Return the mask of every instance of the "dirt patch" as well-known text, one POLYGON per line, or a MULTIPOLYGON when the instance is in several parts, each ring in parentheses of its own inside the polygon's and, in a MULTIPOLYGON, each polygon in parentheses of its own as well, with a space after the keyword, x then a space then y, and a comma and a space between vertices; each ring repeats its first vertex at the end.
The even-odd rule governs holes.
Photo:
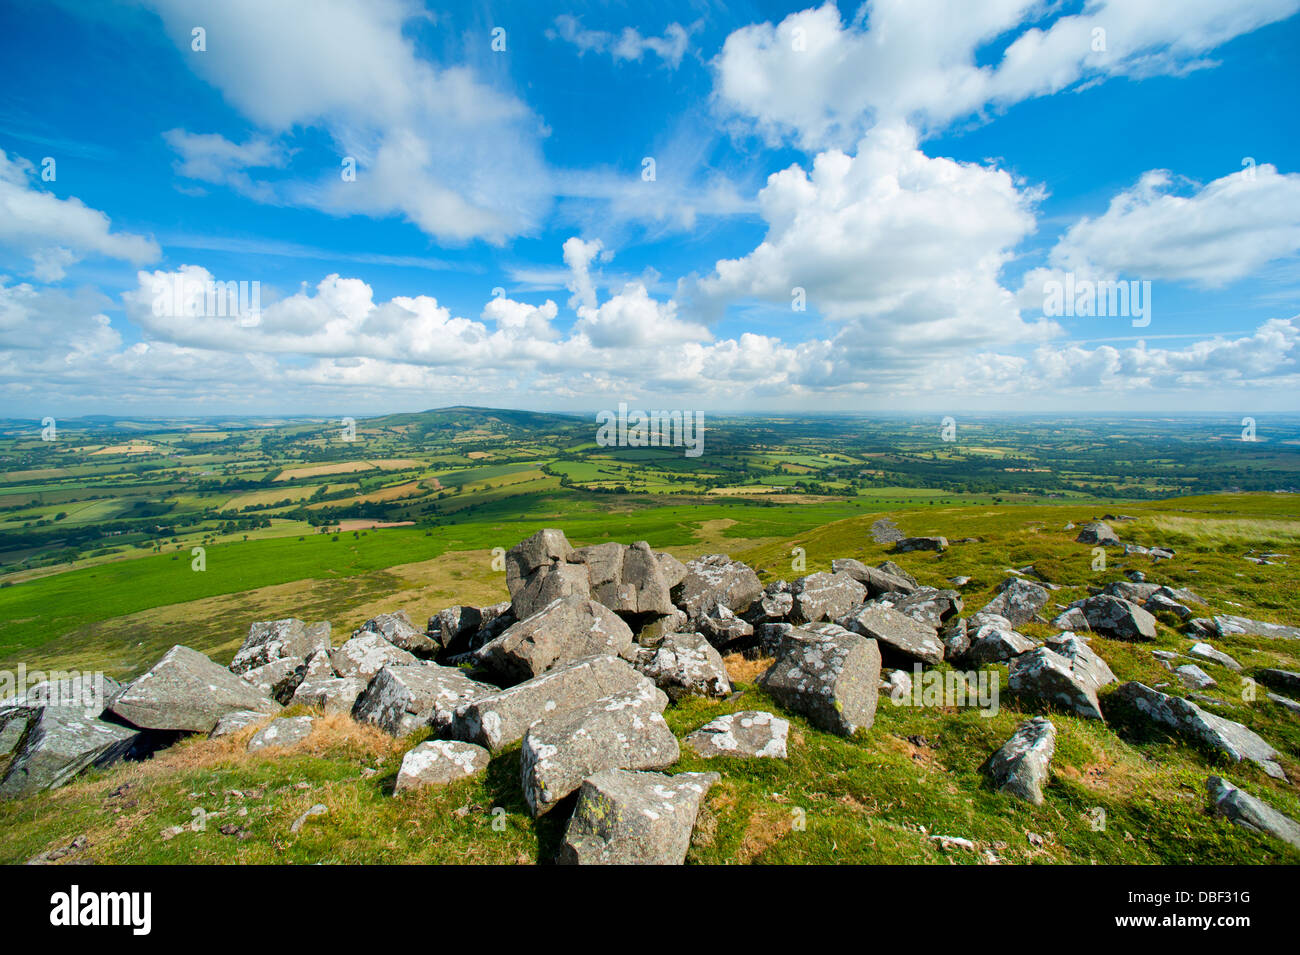
POLYGON ((741 653, 733 653, 723 658, 724 665, 730 680, 734 683, 754 683, 760 675, 766 671, 773 664, 773 658, 763 657, 756 659, 746 659, 741 653))

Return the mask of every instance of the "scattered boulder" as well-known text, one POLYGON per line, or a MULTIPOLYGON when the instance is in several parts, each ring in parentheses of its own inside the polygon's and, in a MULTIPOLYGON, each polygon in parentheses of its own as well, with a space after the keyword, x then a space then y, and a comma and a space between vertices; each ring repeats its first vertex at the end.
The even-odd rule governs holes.
POLYGON ((251 738, 246 748, 249 753, 272 747, 290 747, 306 739, 311 733, 314 720, 312 716, 298 716, 296 717, 281 717, 273 720, 251 738))
POLYGON ((287 618, 282 620, 255 622, 251 624, 248 635, 234 657, 229 668, 231 672, 239 674, 268 664, 285 657, 303 659, 310 657, 317 649, 330 649, 330 626, 327 621, 309 625, 295 618, 287 618))
POLYGON ((664 691, 672 701, 688 696, 725 697, 733 691, 722 657, 704 636, 698 633, 667 634, 657 649, 649 653, 645 663, 637 663, 637 669, 664 691))
POLYGON ((18 798, 64 785, 89 768, 107 766, 125 757, 144 735, 139 730, 85 715, 84 709, 60 705, 14 706, 7 702, 0 707, 0 768, 0 798, 18 798))
POLYGON ((1194 664, 1183 664, 1173 670, 1185 687, 1194 690, 1203 690, 1216 686, 1217 682, 1201 668, 1194 664))
POLYGON ((1067 631, 1050 638, 1043 645, 1070 661, 1073 669, 1090 679, 1095 686, 1099 688, 1119 681, 1108 665, 1092 648, 1087 640, 1067 631))
POLYGON ((268 718, 268 714, 261 712, 249 710, 239 710, 226 714, 219 719, 216 725, 209 734, 209 738, 214 739, 234 734, 247 727, 264 721, 268 718))
POLYGON ((708 790, 720 777, 715 773, 686 773, 670 776, 662 774, 611 769, 595 773, 582 781, 574 811, 567 825, 558 859, 561 864, 680 865, 685 861, 700 803, 708 790))
POLYGON ((1084 718, 1103 720, 1102 711, 1097 696, 1097 686, 1087 673, 1074 667, 1071 660, 1046 647, 1041 647, 1011 659, 1009 685, 1013 692, 1063 707, 1084 718))
POLYGON ((1086 615, 1079 607, 1068 607, 1052 621, 1052 627, 1069 632, 1086 632, 1090 630, 1086 615))
POLYGON ((338 676, 360 680, 363 687, 380 670, 387 666, 410 665, 418 664, 419 660, 413 654, 394 645, 377 632, 363 631, 330 652, 331 667, 338 676))
POLYGON ((874 602, 882 606, 889 606, 923 624, 937 630, 947 621, 957 615, 963 608, 964 604, 960 594, 956 590, 921 587, 907 594, 898 592, 883 595, 874 602))
POLYGON ((1151 598, 1155 593, 1163 589, 1160 585, 1150 582, 1117 581, 1106 585, 1101 592, 1107 595, 1114 596, 1139 605, 1151 598))
MULTIPOLYGON (((719 605, 697 621, 698 630, 714 646, 724 653, 728 653, 743 650, 754 644, 754 628, 752 624, 734 614, 724 606, 719 605)), ((790 595, 781 595, 789 599, 790 595)))
POLYGON ((1048 780, 1050 763, 1055 751, 1056 730, 1051 721, 1043 717, 1035 717, 1020 724, 1014 734, 980 768, 989 775, 995 789, 1013 795, 1034 805, 1042 805, 1044 801, 1042 788, 1048 780))
POLYGON ((1191 701, 1168 695, 1132 680, 1120 686, 1107 700, 1128 707, 1146 720, 1203 743, 1227 755, 1235 761, 1249 760, 1256 763, 1271 777, 1286 779, 1278 760, 1278 754, 1268 743, 1243 725, 1205 711, 1191 701))
POLYGON ((944 552, 948 547, 948 542, 946 538, 939 536, 929 537, 905 537, 895 541, 894 548, 896 552, 901 553, 916 551, 927 551, 944 552))
POLYGON ((587 656, 606 654, 618 655, 628 651, 633 643, 632 631, 620 617, 601 603, 578 595, 556 599, 531 616, 521 620, 478 651, 478 658, 483 665, 508 680, 520 681, 534 677, 556 666, 587 656))
POLYGON ((986 623, 979 627, 971 638, 970 647, 966 654, 966 660, 972 665, 977 667, 992 663, 1006 662, 1019 655, 1036 649, 1037 645, 1034 641, 1005 626, 994 623, 986 623))
POLYGON ((442 648, 442 644, 417 628, 403 609, 393 612, 381 614, 365 622, 351 635, 355 637, 366 632, 376 633, 398 648, 417 656, 426 658, 434 656, 442 648))
POLYGON ((1190 619, 1195 614, 1193 610, 1175 599, 1168 593, 1164 592, 1168 588, 1163 588, 1147 599, 1143 605, 1144 609, 1153 614, 1161 612, 1168 612, 1182 620, 1190 619))
POLYGON ((789 722, 765 711, 743 711, 718 717, 685 737, 684 743, 702 757, 709 758, 721 756, 736 757, 763 757, 786 758, 789 722))
POLYGON ((108 707, 108 711, 138 728, 171 731, 210 732, 221 717, 235 710, 253 710, 270 714, 280 710, 279 704, 235 674, 194 650, 177 644, 152 669, 132 682, 108 707))
POLYGON ((326 714, 350 714, 358 697, 365 689, 369 681, 358 677, 331 677, 317 680, 305 680, 295 691, 292 703, 320 709, 326 714))
POLYGON ((307 669, 307 662, 301 658, 284 657, 262 666, 247 670, 240 674, 241 678, 263 694, 272 698, 281 704, 287 704, 292 697, 294 692, 305 677, 307 669))
POLYGON ((1219 664, 1235 672, 1241 672, 1242 665, 1230 656, 1218 650, 1206 642, 1197 642, 1187 651, 1189 655, 1219 664))
POLYGON ((1091 630, 1109 638, 1133 641, 1153 641, 1157 635, 1155 618, 1140 606, 1116 596, 1103 594, 1087 598, 1075 604, 1084 614, 1091 630))
POLYGON ((853 608, 862 604, 867 595, 866 587, 846 573, 833 573, 817 572, 795 580, 791 586, 792 608, 789 621, 797 625, 836 619, 848 613, 853 608))
POLYGON ((1248 830, 1272 836, 1300 850, 1300 823, 1278 811, 1257 798, 1217 776, 1210 776, 1205 782, 1214 810, 1235 824, 1248 830))
POLYGON ((1100 520, 1083 525, 1075 539, 1078 543, 1108 547, 1121 546, 1121 542, 1110 525, 1100 520))
POLYGON ((458 741, 427 741, 417 745, 404 755, 394 787, 394 794, 434 786, 444 786, 479 774, 487 770, 491 757, 487 750, 474 744, 458 741))
POLYGON ((1049 592, 1040 585, 1018 577, 1012 577, 1004 580, 998 589, 998 594, 979 612, 987 614, 996 614, 1007 619, 1013 628, 1031 622, 1048 601, 1049 592))
POLYGON ((532 814, 537 817, 551 810, 558 802, 580 787, 584 779, 604 769, 662 769, 674 763, 680 756, 679 744, 661 714, 667 701, 662 692, 649 685, 636 693, 606 698, 569 712, 544 716, 530 726, 524 734, 521 755, 521 781, 525 799, 532 814))
POLYGON ((554 716, 578 710, 600 699, 635 693, 654 684, 624 661, 613 656, 605 655, 585 658, 557 667, 521 684, 461 703, 445 718, 435 716, 434 728, 441 735, 482 745, 494 753, 520 740, 530 725, 543 716, 554 716))
POLYGON ((914 579, 895 574, 881 568, 870 567, 854 559, 845 558, 832 560, 832 572, 846 574, 866 587, 869 596, 873 597, 892 592, 909 593, 917 589, 917 585, 914 579))
POLYGON ((785 708, 804 715, 818 728, 848 737, 860 728, 869 728, 874 721, 879 692, 880 652, 875 641, 835 626, 835 632, 825 633, 797 628, 780 641, 775 662, 759 679, 759 685, 785 708))
POLYGON ((457 705, 471 699, 497 692, 497 688, 471 679, 458 668, 433 665, 384 667, 370 681, 353 705, 352 714, 355 720, 378 726, 394 736, 406 736, 439 720, 449 719, 457 705))
POLYGON ((1300 628, 1255 620, 1241 616, 1227 615, 1216 615, 1213 619, 1217 634, 1221 637, 1244 635, 1275 639, 1287 639, 1300 640, 1300 628))
POLYGON ((748 566, 725 555, 715 554, 693 559, 685 565, 686 571, 680 583, 673 588, 672 597, 676 605, 685 611, 691 621, 698 621, 720 605, 735 613, 743 615, 753 603, 761 598, 763 589, 756 573, 748 566))
POLYGON ((937 664, 944 659, 945 648, 934 628, 918 621, 886 605, 871 604, 838 619, 838 624, 851 632, 878 642, 882 658, 887 662, 891 659, 909 665, 914 660, 929 664, 937 664))
POLYGON ((1293 692, 1300 693, 1300 672, 1290 671, 1272 668, 1260 668, 1255 671, 1256 679, 1275 688, 1293 692))

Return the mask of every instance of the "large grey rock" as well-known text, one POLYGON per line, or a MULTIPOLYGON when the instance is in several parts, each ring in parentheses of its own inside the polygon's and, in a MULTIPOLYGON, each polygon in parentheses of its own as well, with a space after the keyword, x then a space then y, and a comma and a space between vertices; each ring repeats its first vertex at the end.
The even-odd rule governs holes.
POLYGON ((894 545, 895 551, 901 553, 915 551, 931 551, 942 552, 947 550, 948 542, 946 538, 937 536, 929 537, 907 537, 897 540, 894 545))
POLYGON ((273 747, 287 748, 306 740, 312 731, 314 720, 312 716, 298 716, 296 717, 282 717, 272 720, 268 725, 257 732, 249 741, 246 748, 249 753, 273 747))
POLYGON ((674 609, 670 594, 670 585, 660 566, 672 566, 663 563, 644 540, 628 546, 616 543, 606 543, 574 551, 573 560, 587 565, 591 597, 617 612, 632 615, 666 615, 674 609))
POLYGON ((866 586, 869 596, 873 597, 892 592, 909 593, 917 589, 916 581, 889 572, 885 570, 868 566, 854 559, 846 558, 832 560, 832 571, 836 573, 844 573, 866 586))
POLYGON ((1102 590, 1103 594, 1117 597, 1139 605, 1151 598, 1156 592, 1162 590, 1162 586, 1153 582, 1141 581, 1116 581, 1106 585, 1102 590))
POLYGON ((1295 848, 1300 849, 1300 823, 1278 811, 1252 795, 1217 776, 1210 776, 1205 783, 1215 811, 1241 827, 1275 837, 1295 848))
POLYGON ((240 674, 241 678, 260 692, 282 704, 287 704, 292 697, 294 692, 305 677, 307 669, 306 659, 292 657, 283 657, 265 665, 247 670, 240 674))
POLYGON ((720 778, 717 773, 686 773, 673 776, 615 769, 598 772, 583 781, 572 817, 568 822, 558 859, 561 864, 678 865, 685 861, 700 803, 710 787, 720 778))
POLYGON ((470 679, 461 669, 433 665, 384 667, 370 681, 366 688, 356 699, 352 711, 353 719, 378 726, 396 737, 401 737, 451 717, 456 706, 468 700, 498 692, 498 688, 470 679))
POLYGON ((8 741, 0 755, 0 798, 18 798, 64 785, 88 768, 107 766, 123 758, 141 738, 141 731, 86 716, 84 709, 62 705, 28 706, 0 705, 0 738, 8 741))
POLYGON ((1143 608, 1116 596, 1102 594, 1087 598, 1076 605, 1084 614, 1091 630, 1109 638, 1133 641, 1155 640, 1157 634, 1155 618, 1143 608))
POLYGON ((950 623, 940 634, 940 639, 944 647, 944 658, 955 663, 964 661, 969 651, 974 631, 969 628, 967 620, 963 618, 958 618, 950 623))
POLYGON ((1161 588, 1143 603, 1143 608, 1153 614, 1161 612, 1168 612, 1182 620, 1187 620, 1194 616, 1194 612, 1191 608, 1176 600, 1166 588, 1161 588))
POLYGON ((848 737, 860 728, 869 728, 875 720, 881 664, 879 649, 875 641, 835 626, 837 632, 823 633, 796 628, 780 642, 774 664, 759 678, 759 683, 782 707, 805 716, 818 728, 848 737))
POLYGON ((965 659, 974 666, 1006 662, 1021 654, 1034 650, 1038 646, 1035 642, 1004 625, 995 623, 988 623, 979 627, 970 638, 970 646, 965 659))
POLYGON ((1068 631, 1049 638, 1044 645, 1070 661, 1074 670, 1089 679, 1098 688, 1117 682, 1117 678, 1106 662, 1095 652, 1087 641, 1068 631))
POLYGON ((687 573, 687 569, 685 564, 672 555, 665 552, 655 552, 655 558, 659 565, 660 572, 671 593, 674 588, 683 581, 687 573))
POLYGON ((463 605, 457 605, 444 609, 429 619, 426 633, 429 640, 450 653, 463 652, 471 648, 471 640, 480 630, 483 624, 483 614, 479 608, 463 605))
POLYGON ((152 669, 132 682, 109 706, 108 711, 140 729, 201 732, 210 732, 222 716, 236 710, 253 710, 269 713, 277 712, 281 708, 275 701, 230 671, 190 648, 179 645, 172 648, 152 669))
POLYGON ((441 735, 481 745, 495 753, 521 739, 530 725, 541 717, 572 712, 603 698, 637 692, 654 684, 617 656, 604 655, 590 657, 557 667, 521 684, 461 703, 444 719, 435 717, 434 728, 441 735))
POLYGON ((404 610, 381 614, 367 621, 351 635, 355 637, 367 632, 377 633, 390 643, 402 650, 421 657, 433 657, 442 647, 441 642, 433 639, 414 625, 404 610))
POLYGON ((1278 760, 1278 754, 1267 742, 1243 725, 1205 711, 1191 701, 1165 694, 1132 680, 1120 686, 1108 699, 1127 706, 1137 714, 1180 735, 1193 739, 1224 753, 1236 761, 1249 760, 1260 766, 1267 774, 1276 778, 1286 778, 1278 760))
POLYGON ((684 742, 701 757, 710 758, 722 756, 735 757, 786 758, 789 722, 765 711, 742 711, 718 717, 686 736, 684 742))
POLYGON ((794 607, 794 597, 788 590, 781 592, 765 592, 761 598, 749 608, 745 618, 747 622, 755 626, 767 623, 786 621, 790 616, 794 607))
POLYGON ((877 569, 891 576, 908 584, 914 589, 920 586, 919 583, 912 575, 899 565, 892 561, 886 560, 877 565, 877 569))
POLYGON ((1050 760, 1054 757, 1056 729, 1049 719, 1036 717, 1020 724, 1012 737, 984 763, 981 769, 989 775, 994 788, 1040 806, 1044 801, 1042 789, 1049 779, 1050 760))
POLYGON ((1080 543, 1106 547, 1121 546, 1121 542, 1110 525, 1100 521, 1084 524, 1075 540, 1080 543))
MULTIPOLYGON (((720 605, 696 620, 696 625, 700 633, 714 646, 724 653, 729 653, 743 650, 755 644, 754 626, 746 620, 737 616, 724 606, 720 605)), ((765 596, 763 600, 769 599, 765 596)))
POLYGON ((209 738, 215 739, 234 734, 248 727, 267 720, 269 714, 250 710, 237 710, 223 716, 209 734, 209 738))
POLYGON ((673 700, 688 696, 725 697, 733 691, 722 657, 702 634, 694 633, 667 634, 658 647, 647 655, 646 661, 637 663, 637 669, 651 680, 673 700))
POLYGON ((248 635, 233 659, 229 669, 236 674, 268 664, 285 657, 306 659, 319 649, 330 649, 330 626, 327 621, 309 625, 295 618, 287 618, 281 620, 256 622, 251 624, 248 635))
POLYGON ((1069 607, 1051 621, 1051 627, 1070 632, 1088 632, 1090 628, 1086 616, 1079 607, 1069 607))
POLYGON ((427 741, 417 745, 404 755, 394 786, 394 794, 434 786, 443 786, 481 774, 487 769, 491 758, 487 750, 474 744, 458 741, 427 741))
POLYGON ((1185 686, 1194 690, 1203 690, 1216 686, 1217 682, 1201 668, 1193 664, 1184 664, 1174 668, 1174 673, 1185 686))
POLYGON ((478 658, 485 666, 506 679, 519 681, 529 679, 557 666, 583 657, 606 654, 619 655, 629 650, 633 643, 632 631, 616 613, 597 601, 577 596, 569 596, 555 600, 530 617, 521 620, 478 651, 478 658))
POLYGON ((1009 686, 1013 692, 1060 706, 1084 718, 1104 719, 1097 695, 1098 685, 1088 667, 1075 665, 1072 660, 1047 647, 1041 647, 1013 658, 1009 665, 1009 686))
POLYGON ((1000 586, 997 594, 980 612, 1000 615, 1008 620, 1014 629, 1032 621, 1047 602, 1049 595, 1048 591, 1040 585, 1017 577, 1005 579, 1000 586))
POLYGON ((1270 686, 1287 691, 1300 693, 1300 672, 1290 671, 1273 668, 1261 668, 1255 671, 1256 679, 1270 686))
POLYGON ((506 555, 507 584, 516 618, 521 621, 533 615, 556 599, 571 596, 590 599, 589 569, 585 564, 573 563, 575 553, 561 530, 546 528, 512 548, 506 555))
POLYGON ((91 718, 99 717, 105 709, 124 689, 124 685, 100 673, 86 673, 54 680, 44 680, 28 687, 25 692, 0 700, 0 709, 12 706, 23 706, 35 708, 46 706, 71 709, 91 718))
POLYGON ((1274 639, 1287 639, 1300 640, 1300 627, 1287 626, 1233 615, 1216 615, 1213 619, 1218 635, 1222 637, 1246 635, 1274 639))
POLYGON ((909 665, 913 660, 935 665, 944 659, 945 648, 935 629, 891 607, 877 604, 869 604, 839 619, 837 623, 846 629, 861 636, 878 641, 883 659, 887 662, 891 660, 909 665))
POLYGON ((291 703, 320 709, 326 714, 350 714, 358 697, 365 689, 369 681, 358 677, 332 677, 314 680, 306 680, 296 689, 291 703))
POLYGON ((570 561, 573 551, 563 531, 558 529, 543 529, 516 545, 507 552, 505 559, 508 588, 513 598, 517 587, 522 586, 528 577, 540 569, 559 563, 566 563, 570 561))
POLYGON ((755 572, 742 562, 731 560, 727 555, 715 554, 694 559, 686 564, 686 573, 679 584, 671 592, 676 605, 686 612, 691 621, 697 621, 720 605, 737 614, 743 615, 753 603, 761 598, 763 589, 755 572))
POLYGON ((797 625, 837 619, 863 603, 867 595, 866 587, 845 573, 833 573, 817 572, 795 580, 791 585, 792 607, 789 621, 797 625))
POLYGON ((605 769, 663 769, 676 761, 680 754, 678 742, 661 714, 665 701, 662 692, 649 685, 632 694, 610 697, 566 713, 544 716, 525 731, 521 752, 521 783, 531 814, 541 816, 578 788, 586 778, 605 769))
POLYGON ((1189 655, 1221 665, 1235 672, 1241 672, 1242 665, 1230 656, 1218 650, 1208 643, 1202 642, 1197 642, 1187 651, 1189 655))
POLYGON ((387 666, 415 665, 420 662, 413 654, 394 645, 377 632, 363 631, 330 652, 330 660, 333 670, 341 677, 359 679, 365 685, 380 670, 387 666))
POLYGON ((961 595, 957 590, 920 587, 909 593, 896 592, 883 595, 873 602, 883 606, 889 606, 923 624, 937 630, 961 611, 964 605, 961 595))

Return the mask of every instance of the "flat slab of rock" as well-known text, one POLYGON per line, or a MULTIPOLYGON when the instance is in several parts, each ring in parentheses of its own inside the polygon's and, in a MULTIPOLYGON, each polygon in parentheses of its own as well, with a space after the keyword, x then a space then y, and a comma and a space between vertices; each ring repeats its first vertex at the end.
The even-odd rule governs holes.
POLYGON ((1220 636, 1246 635, 1274 639, 1285 639, 1300 640, 1300 627, 1289 626, 1255 620, 1241 616, 1227 615, 1216 615, 1213 619, 1217 631, 1220 636))
POLYGON ((537 817, 550 811, 561 800, 579 788, 585 778, 606 769, 663 769, 679 759, 680 746, 661 714, 666 700, 658 689, 649 686, 634 694, 610 697, 566 713, 543 717, 525 731, 521 752, 521 783, 531 814, 537 817))
POLYGON ((352 710, 353 719, 380 727, 394 736, 404 736, 451 716, 456 706, 468 700, 498 692, 498 687, 472 680, 459 668, 430 665, 384 667, 376 674, 356 700, 352 710))
POLYGON ((529 679, 567 662, 593 655, 618 655, 628 651, 634 641, 631 629, 615 612, 596 601, 576 596, 570 596, 555 600, 530 617, 521 620, 478 650, 478 657, 482 664, 506 679, 518 681, 529 679))
POLYGON ((371 631, 362 631, 331 652, 330 657, 331 666, 338 676, 360 679, 365 684, 380 670, 387 666, 419 664, 418 658, 388 641, 382 634, 371 631))
POLYGON ((878 641, 880 651, 884 659, 909 664, 914 660, 933 665, 944 660, 945 648, 935 629, 891 607, 881 604, 869 604, 854 612, 838 619, 837 623, 846 629, 861 636, 878 641))
POLYGON ((316 680, 305 680, 295 691, 292 703, 320 709, 326 714, 350 714, 358 697, 366 688, 368 681, 357 677, 332 677, 316 680))
POLYGON ((1204 642, 1197 642, 1186 652, 1190 655, 1221 665, 1235 672, 1240 672, 1242 668, 1241 664, 1225 653, 1204 642))
POLYGON ((685 861, 701 801, 719 777, 717 773, 684 773, 673 776, 616 769, 597 772, 582 782, 574 812, 569 820, 557 861, 563 864, 611 865, 680 865, 685 861))
POLYGON ((1082 600, 1076 605, 1084 614, 1091 630, 1109 638, 1133 641, 1145 641, 1154 640, 1157 634, 1155 618, 1145 609, 1120 597, 1107 594, 1100 594, 1082 600))
POLYGON ((1205 783, 1215 811, 1235 824, 1252 831, 1270 835, 1300 850, 1300 823, 1218 776, 1210 776, 1205 783))
POLYGON ((724 697, 732 693, 732 686, 721 656, 705 637, 698 633, 675 633, 665 635, 659 646, 648 654, 648 658, 636 665, 637 669, 651 680, 673 700, 689 696, 724 697))
POLYGON ((1049 779, 1050 761, 1054 755, 1056 732, 1054 725, 1047 718, 1037 717, 1020 724, 1012 737, 984 763, 981 769, 988 774, 995 789, 1040 806, 1044 801, 1042 789, 1049 779))
POLYGON ((285 618, 280 620, 255 622, 251 624, 248 635, 233 659, 229 669, 235 673, 242 673, 248 670, 263 666, 285 657, 306 659, 319 649, 329 649, 331 628, 329 622, 321 622, 309 625, 297 618, 285 618))
MULTIPOLYGON (((377 615, 364 623, 353 633, 354 637, 366 632, 377 633, 394 646, 420 657, 431 657, 442 649, 442 644, 414 625, 405 611, 398 611, 377 615)), ((477 630, 477 620, 473 625, 477 630)))
POLYGON ((1007 619, 1013 627, 1021 626, 1033 620, 1048 601, 1049 593, 1047 589, 1038 584, 1013 576, 1003 581, 997 594, 980 612, 996 614, 1007 619))
POLYGON ((108 711, 140 729, 201 732, 209 733, 223 715, 238 710, 254 710, 271 714, 279 711, 279 704, 239 677, 195 650, 177 644, 152 669, 131 683, 109 706, 108 711))
POLYGON ((494 753, 521 740, 530 725, 543 717, 570 712, 587 706, 602 698, 637 692, 654 684, 623 660, 607 654, 570 662, 523 683, 459 704, 445 721, 435 718, 435 730, 441 735, 481 745, 494 753))
POLYGON ((685 744, 702 757, 710 758, 722 756, 735 757, 786 758, 789 722, 765 711, 742 711, 716 718, 685 737, 685 744))
POLYGON ((875 640, 836 627, 829 633, 797 628, 780 640, 775 662, 759 679, 759 683, 782 707, 805 716, 818 728, 844 736, 850 736, 860 728, 869 728, 874 721, 878 699, 881 664, 879 648, 875 640))
POLYGON ((864 602, 867 596, 867 588, 848 574, 817 572, 798 579, 791 584, 792 607, 789 621, 797 625, 837 619, 864 602))
POLYGON ((1234 761, 1249 760, 1257 764, 1271 777, 1283 779, 1287 778, 1278 761, 1278 753, 1267 742, 1243 725, 1205 711, 1191 701, 1165 694, 1132 680, 1122 685, 1112 694, 1110 699, 1129 706, 1144 717, 1178 734, 1198 741, 1228 755, 1234 761))
POLYGON ((686 572, 679 584, 672 589, 672 597, 676 605, 686 612, 692 622, 708 614, 718 606, 724 606, 737 615, 743 615, 763 594, 763 589, 756 573, 745 564, 721 553, 697 558, 686 563, 686 572))
POLYGON ((83 708, 61 706, 0 706, 0 738, 8 741, 0 755, 0 798, 18 798, 64 785, 92 766, 107 766, 123 758, 141 737, 140 731, 85 715, 83 708))
POLYGON ((305 740, 311 733, 314 721, 313 717, 307 716, 277 718, 252 736, 246 748, 249 753, 273 747, 290 747, 305 740))
POLYGON ((458 741, 427 741, 417 745, 404 755, 394 787, 395 793, 435 786, 443 786, 481 774, 488 768, 491 756, 487 750, 474 744, 458 741))
POLYGON ((871 567, 851 558, 832 560, 832 572, 847 574, 867 588, 869 596, 873 597, 888 593, 910 593, 918 588, 915 582, 893 574, 879 568, 871 567))

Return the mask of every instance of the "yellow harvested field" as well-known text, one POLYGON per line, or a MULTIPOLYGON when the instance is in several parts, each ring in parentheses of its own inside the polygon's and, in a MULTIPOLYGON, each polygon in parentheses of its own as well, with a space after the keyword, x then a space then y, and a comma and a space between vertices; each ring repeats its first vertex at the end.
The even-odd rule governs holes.
POLYGON ((151 453, 159 449, 156 445, 146 442, 133 442, 129 444, 122 444, 103 447, 91 453, 91 455, 124 454, 134 454, 151 453))
POLYGON ((422 467, 424 462, 405 458, 390 458, 316 465, 304 467, 285 469, 275 478, 276 482, 326 475, 352 473, 375 470, 397 470, 414 467, 422 467))

